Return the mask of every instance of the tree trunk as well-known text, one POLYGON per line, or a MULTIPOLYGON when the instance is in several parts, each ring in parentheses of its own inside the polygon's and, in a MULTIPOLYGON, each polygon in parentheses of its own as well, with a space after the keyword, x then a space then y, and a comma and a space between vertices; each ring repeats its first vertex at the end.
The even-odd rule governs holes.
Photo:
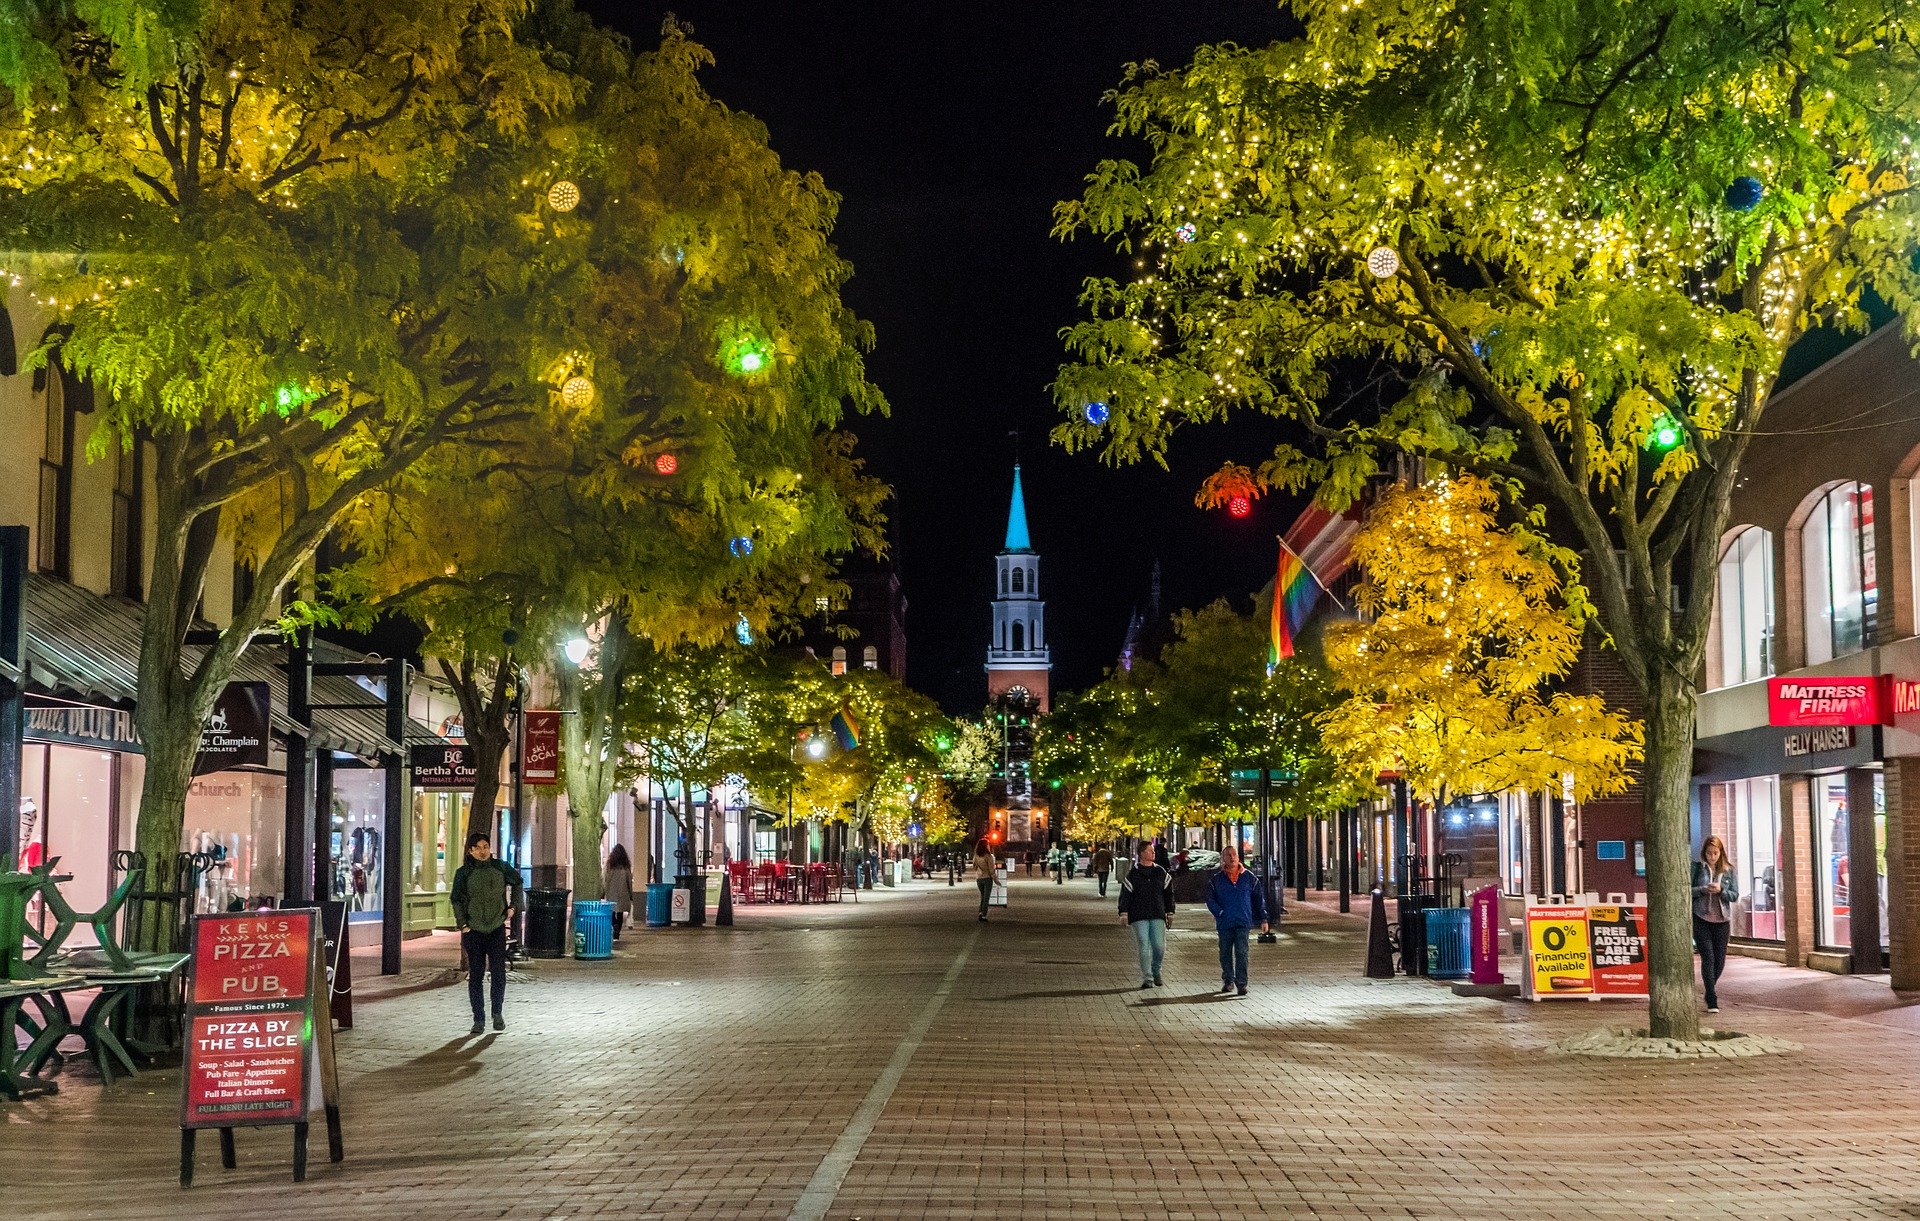
MULTIPOLYGON (((159 715, 139 717, 145 750, 145 765, 135 840, 136 847, 148 863, 148 874, 140 888, 156 891, 170 884, 175 857, 183 850, 184 804, 193 778, 192 767, 199 746, 201 718, 185 718, 185 729, 175 729, 159 723, 159 715)), ((174 935, 179 913, 157 903, 141 914, 138 951, 175 952, 174 935)), ((140 701, 143 712, 148 701, 140 701)))
POLYGON ((1647 850, 1649 990, 1649 1034, 1659 1038, 1697 1040, 1700 1029, 1693 969, 1690 800, 1697 694, 1689 678, 1657 677, 1650 692, 1644 773, 1647 850))

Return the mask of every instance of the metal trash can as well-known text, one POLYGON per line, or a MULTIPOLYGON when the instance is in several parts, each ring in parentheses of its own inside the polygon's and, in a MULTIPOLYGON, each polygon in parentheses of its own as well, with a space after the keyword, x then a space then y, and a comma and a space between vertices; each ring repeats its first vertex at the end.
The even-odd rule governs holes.
POLYGON ((1400 930, 1401 968, 1407 975, 1426 975, 1427 969, 1425 916, 1430 910, 1438 907, 1438 897, 1430 894, 1403 895, 1397 900, 1400 930))
POLYGON ((666 927, 671 923, 673 883, 653 883, 646 886, 646 926, 655 928, 666 927))
POLYGON ((526 951, 531 958, 562 958, 567 953, 567 933, 569 888, 535 888, 529 891, 526 951))
POLYGON ((1470 909, 1450 908, 1431 908, 1424 912, 1428 952, 1429 975, 1436 980, 1456 980, 1466 978, 1470 972, 1470 909))
POLYGON ((608 901, 581 900, 573 903, 574 925, 574 958, 584 960, 610 959, 612 955, 612 918, 614 905, 608 901))
POLYGON ((883 861, 881 879, 883 886, 888 887, 895 887, 898 883, 898 862, 891 859, 883 861))

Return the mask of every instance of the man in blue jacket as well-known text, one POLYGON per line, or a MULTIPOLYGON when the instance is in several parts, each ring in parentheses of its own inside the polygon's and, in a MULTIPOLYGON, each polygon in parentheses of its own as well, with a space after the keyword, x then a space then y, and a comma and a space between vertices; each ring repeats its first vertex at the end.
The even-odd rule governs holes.
POLYGON ((1261 885, 1251 872, 1243 867, 1234 848, 1228 847, 1221 853, 1221 867, 1211 879, 1207 899, 1208 910, 1215 916, 1223 981, 1220 992, 1246 996, 1248 989, 1249 932, 1256 922, 1264 933, 1269 927, 1265 896, 1261 885))

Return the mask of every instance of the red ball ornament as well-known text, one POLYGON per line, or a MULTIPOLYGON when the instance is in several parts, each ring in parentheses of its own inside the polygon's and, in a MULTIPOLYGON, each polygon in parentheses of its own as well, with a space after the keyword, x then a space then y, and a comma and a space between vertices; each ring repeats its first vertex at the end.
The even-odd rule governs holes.
POLYGON ((1237 495, 1230 498, 1228 502, 1228 513, 1235 518, 1243 518, 1249 515, 1251 511, 1251 499, 1244 495, 1237 495))
POLYGON ((655 458, 654 463, 656 471, 661 475, 672 475, 677 469, 677 458, 669 453, 662 453, 655 458))

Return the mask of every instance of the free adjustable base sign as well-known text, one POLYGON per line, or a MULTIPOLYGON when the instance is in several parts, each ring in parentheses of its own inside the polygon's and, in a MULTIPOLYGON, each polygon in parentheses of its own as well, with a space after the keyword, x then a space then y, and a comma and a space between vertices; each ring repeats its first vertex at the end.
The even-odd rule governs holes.
POLYGON ((317 1092, 325 1108, 331 1161, 343 1158, 331 1021, 327 1009, 317 1003, 327 995, 318 914, 314 909, 268 910, 256 913, 196 916, 193 926, 181 1121, 181 1185, 192 1185, 194 1137, 199 1128, 220 1128, 223 1166, 234 1167, 234 1127, 294 1124, 294 1180, 304 1180, 308 1119, 317 1092))

